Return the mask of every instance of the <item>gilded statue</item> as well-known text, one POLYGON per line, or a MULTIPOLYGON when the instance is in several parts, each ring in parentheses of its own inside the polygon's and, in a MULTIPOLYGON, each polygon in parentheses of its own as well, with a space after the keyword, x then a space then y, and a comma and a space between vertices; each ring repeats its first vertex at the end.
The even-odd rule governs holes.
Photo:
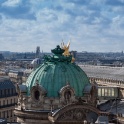
MULTIPOLYGON (((66 46, 63 41, 61 44, 61 48, 65 50, 63 54, 65 56, 70 56, 69 48, 70 46, 70 40, 66 46)), ((73 63, 75 60, 75 58, 73 56, 71 62, 73 63)))
POLYGON ((65 50, 63 54, 65 56, 70 56, 69 50, 70 44, 70 43, 69 41, 67 45, 64 45, 64 42, 61 43, 61 48, 65 50))

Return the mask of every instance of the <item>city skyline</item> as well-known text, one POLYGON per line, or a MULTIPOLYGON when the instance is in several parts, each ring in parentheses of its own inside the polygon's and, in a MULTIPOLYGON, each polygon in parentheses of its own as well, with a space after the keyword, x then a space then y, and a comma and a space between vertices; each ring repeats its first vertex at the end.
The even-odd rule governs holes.
POLYGON ((115 1, 109 0, 70 0, 72 1, 64 0, 57 0, 59 1, 51 0, 47 0, 49 1, 43 0, 1 0, 0 3, 0 51, 24 52, 36 51, 36 46, 40 46, 41 50, 45 52, 50 52, 49 50, 53 49, 55 45, 60 45, 63 40, 65 44, 70 40, 71 42, 70 50, 75 50, 79 52, 83 51, 94 52, 119 52, 123 50, 124 43, 123 39, 124 39, 124 9, 123 11, 124 4, 124 0, 113 0, 115 1))

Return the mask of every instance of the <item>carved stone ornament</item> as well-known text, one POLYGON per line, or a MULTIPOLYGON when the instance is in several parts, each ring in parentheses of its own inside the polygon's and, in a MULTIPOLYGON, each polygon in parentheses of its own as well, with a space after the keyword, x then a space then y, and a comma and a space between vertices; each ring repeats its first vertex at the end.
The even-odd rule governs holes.
POLYGON ((85 113, 86 115, 85 111, 84 111, 80 109, 76 109, 74 115, 74 119, 80 121, 84 120, 85 118, 86 120, 86 116, 85 113))
POLYGON ((75 93, 74 89, 69 85, 71 84, 67 84, 67 85, 61 88, 59 93, 60 95, 60 102, 64 105, 71 103, 75 101, 75 93))
POLYGON ((43 104, 44 100, 44 96, 46 95, 46 91, 42 86, 37 83, 36 84, 36 85, 32 87, 30 91, 31 95, 31 100, 33 108, 34 107, 41 106, 43 104))
POLYGON ((70 104, 63 107, 57 111, 50 113, 52 114, 48 116, 50 117, 48 117, 51 122, 56 122, 54 123, 62 122, 60 123, 66 122, 70 122, 68 123, 75 122, 79 122, 77 123, 84 122, 86 120, 88 123, 92 121, 91 120, 94 119, 94 123, 95 122, 98 116, 101 112, 103 115, 103 112, 102 112, 98 109, 95 107, 91 105, 86 103, 80 104, 72 103, 74 104, 70 104), (95 113, 96 117, 95 118, 94 114, 91 113, 95 113), (92 119, 90 120, 88 119, 92 119))
POLYGON ((80 109, 72 109, 74 110, 70 110, 66 112, 61 115, 60 116, 57 120, 58 121, 82 121, 86 119, 86 115, 85 111, 84 111, 80 109))
POLYGON ((89 103, 95 106, 97 105, 97 98, 98 90, 96 86, 94 85, 92 85, 92 89, 90 95, 89 103))

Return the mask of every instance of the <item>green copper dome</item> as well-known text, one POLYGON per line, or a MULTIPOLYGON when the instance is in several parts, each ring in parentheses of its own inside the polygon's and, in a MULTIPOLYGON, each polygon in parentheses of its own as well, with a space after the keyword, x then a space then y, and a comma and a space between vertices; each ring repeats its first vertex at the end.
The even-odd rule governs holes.
POLYGON ((52 56, 45 56, 45 60, 43 64, 33 71, 28 78, 26 84, 28 88, 27 96, 28 95, 30 95, 30 90, 34 85, 35 87, 37 80, 40 86, 41 85, 47 92, 47 97, 59 97, 59 92, 61 88, 67 85, 67 83, 69 83, 71 87, 75 90, 75 95, 81 97, 79 96, 83 96, 83 90, 86 85, 89 84, 89 80, 87 76, 83 70, 78 66, 73 63, 71 63, 72 56, 66 56, 66 57, 61 54, 65 51, 58 46, 56 46, 58 47, 51 51, 55 54, 51 57, 52 56))

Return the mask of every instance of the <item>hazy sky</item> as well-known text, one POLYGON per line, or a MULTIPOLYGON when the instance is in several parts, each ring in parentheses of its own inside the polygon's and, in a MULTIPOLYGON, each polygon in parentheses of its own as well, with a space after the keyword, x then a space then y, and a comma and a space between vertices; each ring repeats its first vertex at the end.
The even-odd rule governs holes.
POLYGON ((71 40, 70 50, 85 51, 94 51, 98 52, 111 51, 120 51, 124 50, 124 0, 0 0, 0 51, 4 50, 9 51, 25 52, 26 51, 35 51, 36 46, 40 46, 41 50, 50 52, 49 51, 57 46, 55 45, 61 44, 62 40, 66 43, 71 40))

